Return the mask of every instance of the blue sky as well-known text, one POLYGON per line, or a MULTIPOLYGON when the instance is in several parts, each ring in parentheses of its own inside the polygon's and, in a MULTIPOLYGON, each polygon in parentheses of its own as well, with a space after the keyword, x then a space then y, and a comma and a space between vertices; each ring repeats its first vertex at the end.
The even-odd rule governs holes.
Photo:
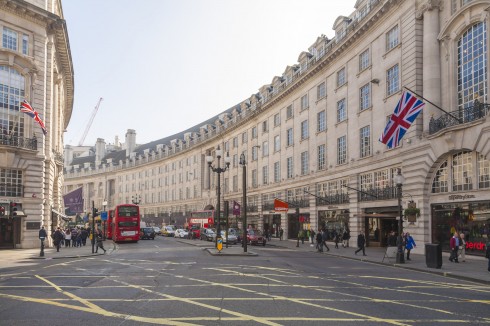
POLYGON ((113 143, 116 135, 123 141, 127 129, 136 129, 137 143, 145 143, 172 135, 198 124, 242 101, 258 91, 260 87, 271 82, 274 76, 283 74, 286 66, 296 64, 300 53, 307 50, 322 33, 333 38, 332 24, 339 15, 349 16, 354 10, 355 0, 119 0, 63 0, 62 5, 67 23, 75 76, 75 97, 73 114, 65 134, 65 144, 78 145, 100 96, 103 100, 83 145, 94 145, 97 138, 103 138, 108 143, 113 143))

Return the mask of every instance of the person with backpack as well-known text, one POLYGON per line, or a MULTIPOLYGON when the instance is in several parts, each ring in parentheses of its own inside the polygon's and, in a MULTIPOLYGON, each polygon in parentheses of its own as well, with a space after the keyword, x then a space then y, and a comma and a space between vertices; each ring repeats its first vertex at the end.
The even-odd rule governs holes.
POLYGON ((101 230, 100 230, 97 226, 95 230, 96 244, 95 253, 99 252, 98 251, 98 248, 101 248, 106 254, 106 250, 103 245, 103 234, 101 230))

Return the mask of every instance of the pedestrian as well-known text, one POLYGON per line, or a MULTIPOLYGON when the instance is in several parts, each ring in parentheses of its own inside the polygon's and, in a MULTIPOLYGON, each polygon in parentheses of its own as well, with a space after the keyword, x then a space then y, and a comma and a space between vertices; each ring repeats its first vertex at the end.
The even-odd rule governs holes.
POLYGON ((450 240, 450 247, 451 251, 449 259, 449 261, 457 263, 459 263, 458 259, 459 243, 459 239, 458 232, 454 232, 454 234, 452 238, 450 240))
POLYGON ((410 257, 410 253, 413 248, 416 247, 416 244, 413 238, 408 231, 405 236, 405 247, 407 250, 407 260, 411 260, 410 257))
POLYGON ((101 230, 97 228, 96 227, 95 233, 97 246, 96 244, 95 254, 96 253, 98 252, 98 248, 101 248, 106 254, 106 250, 103 245, 103 235, 101 230))
POLYGON ((85 246, 86 244, 86 240, 88 236, 88 233, 86 229, 85 228, 81 228, 83 229, 80 232, 81 241, 81 245, 85 246))
POLYGON ((487 241, 486 248, 485 256, 488 260, 488 272, 490 272, 490 240, 488 243, 487 241))
POLYGON ((350 232, 348 228, 346 228, 343 233, 342 240, 343 238, 343 244, 342 244, 344 248, 348 248, 349 246, 350 232))
POLYGON ((328 252, 330 250, 327 244, 328 234, 329 233, 325 231, 327 230, 323 230, 322 233, 322 242, 323 246, 327 249, 328 252))
POLYGON ((52 237, 54 241, 54 244, 57 250, 58 253, 61 245, 61 241, 63 240, 63 234, 60 229, 60 227, 57 227, 56 231, 53 233, 52 237))
POLYGON ((65 247, 70 247, 71 245, 71 231, 68 227, 65 232, 65 247))
POLYGON ((338 249, 339 249, 338 243, 341 241, 340 237, 341 239, 340 233, 337 233, 336 231, 335 236, 335 240, 334 238, 335 244, 335 248, 338 249))
POLYGON ((283 235, 284 231, 281 226, 279 233, 280 237, 280 240, 283 240, 283 235))
POLYGON ((318 251, 319 252, 323 252, 323 247, 322 234, 322 230, 319 230, 317 234, 316 235, 316 241, 317 243, 316 248, 318 251))
POLYGON ((300 239, 302 243, 303 245, 304 243, 304 239, 305 235, 304 234, 304 230, 300 230, 298 234, 298 236, 300 239))
POLYGON ((363 232, 361 231, 358 236, 357 238, 357 242, 358 250, 355 251, 355 255, 357 255, 358 252, 362 250, 363 254, 363 256, 367 256, 365 253, 365 244, 366 240, 363 232))
POLYGON ((313 245, 315 241, 315 230, 314 232, 313 228, 311 228, 310 231, 311 244, 313 245))
POLYGON ((43 225, 39 231, 39 239, 41 240, 42 244, 43 248, 44 246, 44 240, 46 239, 47 235, 47 233, 43 225))
POLYGON ((74 227, 71 231, 71 237, 72 243, 72 247, 77 247, 77 229, 75 228, 74 227))
POLYGON ((391 231, 388 237, 388 246, 397 246, 397 238, 394 231, 391 231))
POLYGON ((268 230, 266 227, 264 230, 264 239, 265 237, 268 241, 269 235, 268 230))
POLYGON ((465 262, 465 251, 466 243, 465 236, 464 232, 461 232, 459 242, 459 253, 458 258, 461 257, 462 262, 465 262))

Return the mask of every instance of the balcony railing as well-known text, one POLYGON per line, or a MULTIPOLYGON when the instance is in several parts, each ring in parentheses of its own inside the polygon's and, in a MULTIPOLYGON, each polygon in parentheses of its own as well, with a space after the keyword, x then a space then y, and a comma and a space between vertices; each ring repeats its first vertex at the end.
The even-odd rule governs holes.
POLYGON ((247 205, 247 212, 258 212, 258 206, 254 204, 249 204, 251 205, 247 205))
POLYGON ((262 211, 270 211, 274 210, 274 203, 273 201, 271 202, 267 202, 262 204, 262 211))
POLYGON ((342 204, 349 203, 349 194, 340 193, 338 194, 332 195, 320 197, 321 198, 316 198, 316 205, 319 206, 329 205, 336 204, 342 204))
POLYGON ((303 208, 310 207, 310 201, 307 199, 300 199, 298 200, 290 200, 286 201, 289 203, 290 208, 294 208, 298 207, 303 208))
POLYGON ((479 103, 478 101, 475 101, 473 106, 462 109, 448 113, 444 113, 442 116, 436 119, 432 118, 429 123, 429 134, 433 134, 441 130, 454 126, 471 122, 481 119, 487 115, 490 111, 490 104, 479 103))
POLYGON ((1 134, 0 137, 0 145, 7 146, 17 147, 34 150, 37 150, 37 138, 31 138, 33 139, 27 138, 1 134))
POLYGON ((366 190, 364 189, 363 188, 362 192, 358 192, 358 201, 362 202, 369 201, 383 200, 392 199, 396 199, 397 197, 397 187, 395 186, 388 186, 384 188, 371 188, 366 190))

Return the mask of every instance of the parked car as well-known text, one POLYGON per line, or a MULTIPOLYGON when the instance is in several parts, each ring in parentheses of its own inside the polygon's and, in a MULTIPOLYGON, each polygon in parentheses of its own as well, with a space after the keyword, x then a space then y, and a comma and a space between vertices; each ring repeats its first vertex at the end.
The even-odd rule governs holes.
POLYGON ((163 227, 162 234, 163 235, 169 237, 173 237, 175 236, 175 232, 176 228, 172 225, 167 226, 163 227))
POLYGON ((151 227, 144 227, 140 229, 140 239, 150 239, 154 240, 155 236, 155 233, 153 228, 151 227))
POLYGON ((175 235, 173 236, 180 238, 187 238, 188 236, 188 231, 187 231, 183 229, 179 229, 175 230, 175 235))
POLYGON ((266 239, 262 234, 260 230, 252 229, 248 229, 247 232, 247 243, 251 245, 257 245, 262 244, 264 247, 266 244, 266 239))
MULTIPOLYGON (((228 240, 228 244, 237 244, 238 240, 236 235, 229 233, 228 232, 228 237, 226 237, 226 233, 224 230, 220 230, 221 236, 223 240, 223 243, 227 243, 228 240)), ((216 241, 216 232, 213 236, 213 242, 216 241)))
POLYGON ((213 238, 216 232, 213 229, 209 228, 205 228, 200 230, 200 240, 214 241, 213 240, 213 238))
POLYGON ((161 235, 161 229, 160 228, 155 226, 156 227, 153 227, 154 230, 156 235, 161 235))

